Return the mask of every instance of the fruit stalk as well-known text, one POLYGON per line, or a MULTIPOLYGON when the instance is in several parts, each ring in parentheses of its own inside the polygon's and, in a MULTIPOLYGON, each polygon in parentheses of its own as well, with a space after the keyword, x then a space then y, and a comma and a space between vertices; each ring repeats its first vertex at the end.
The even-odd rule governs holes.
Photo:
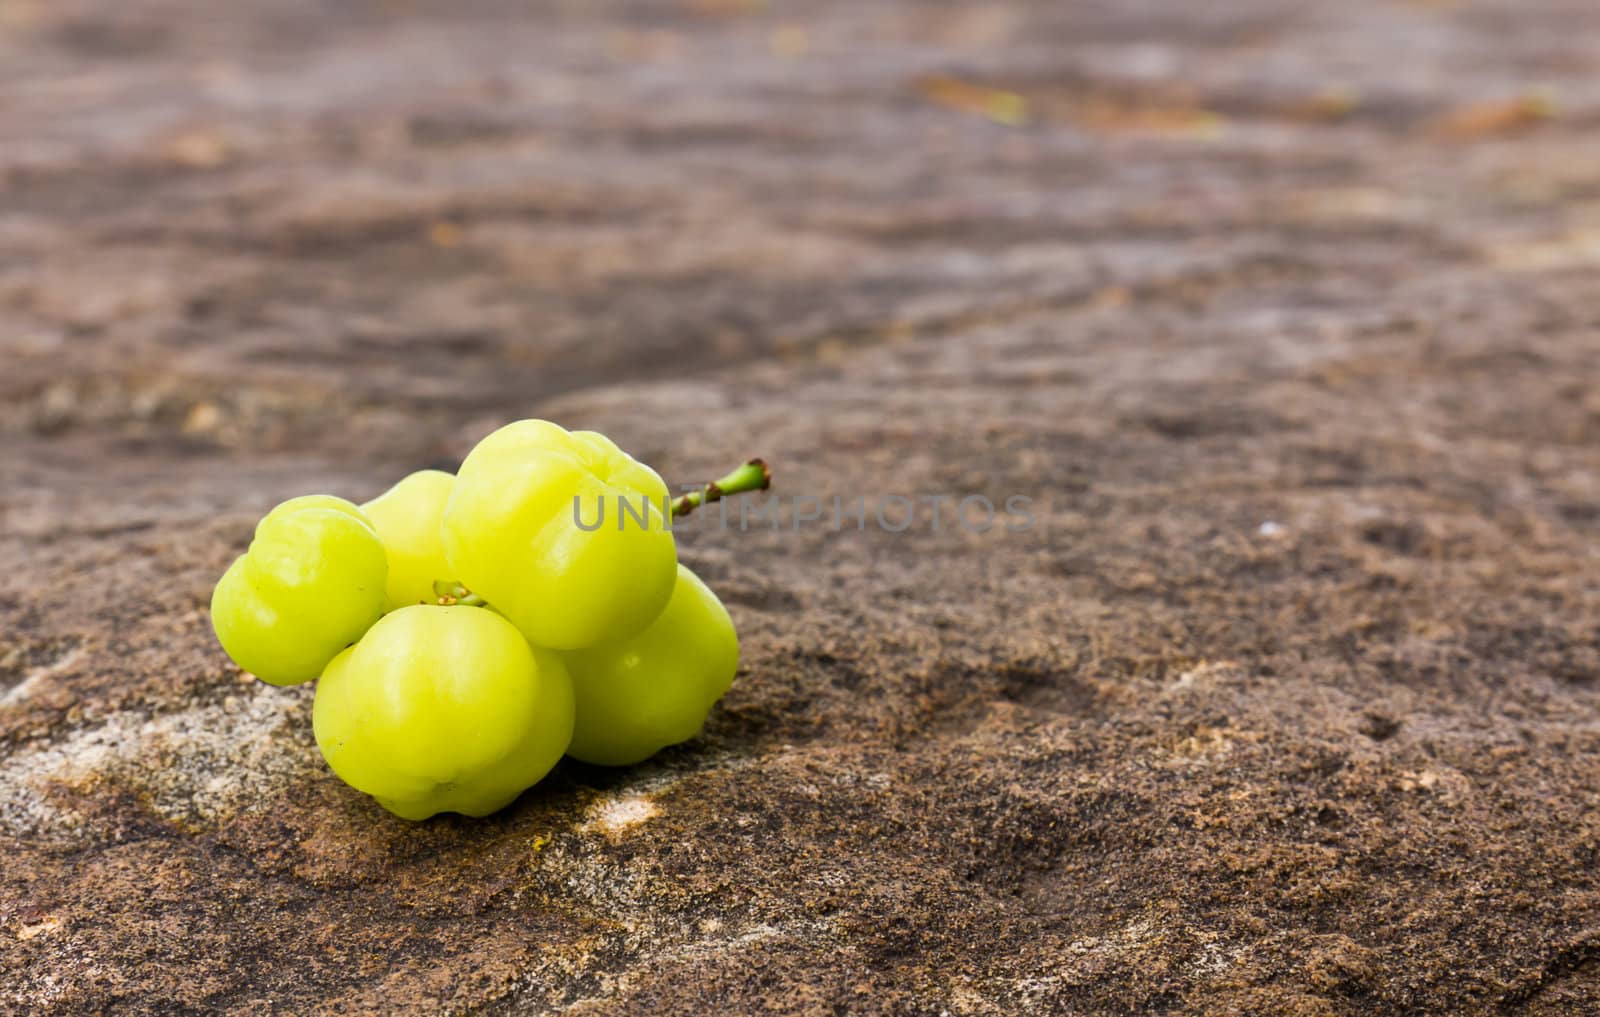
POLYGON ((672 503, 671 510, 672 519, 677 519, 688 515, 701 505, 718 501, 726 497, 752 491, 769 489, 771 482, 771 471, 762 459, 755 457, 723 477, 706 485, 702 488, 685 494, 672 503))
POLYGON ((471 592, 462 583, 446 580, 436 580, 433 584, 433 590, 437 598, 437 603, 442 606, 486 606, 487 602, 481 597, 471 592))

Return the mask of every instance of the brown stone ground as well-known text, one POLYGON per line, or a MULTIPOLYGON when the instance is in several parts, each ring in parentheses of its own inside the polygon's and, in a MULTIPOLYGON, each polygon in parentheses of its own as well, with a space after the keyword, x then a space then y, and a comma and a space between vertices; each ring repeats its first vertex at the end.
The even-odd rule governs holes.
POLYGON ((928 2, 376 3, 2 0, 0 36, 0 1012, 80 1014, 1582 1014, 1600 1009, 1600 41, 1593 0, 928 2), (568 766, 492 820, 396 821, 329 775, 309 738, 310 691, 254 685, 214 645, 204 612, 210 586, 271 503, 310 490, 367 498, 413 467, 452 462, 493 425, 529 414, 604 429, 675 481, 701 480, 749 453, 770 458, 784 495, 1027 495, 1036 525, 1026 532, 909 529, 691 530, 682 553, 726 597, 744 638, 741 677, 701 739, 626 772, 568 766))

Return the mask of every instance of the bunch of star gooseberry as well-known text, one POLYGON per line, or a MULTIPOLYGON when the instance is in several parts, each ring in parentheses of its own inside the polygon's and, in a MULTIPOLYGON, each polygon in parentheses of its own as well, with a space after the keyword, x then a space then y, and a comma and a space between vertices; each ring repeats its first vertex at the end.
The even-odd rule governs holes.
POLYGON ((251 544, 218 581, 211 603, 211 620, 222 647, 240 667, 271 685, 286 686, 318 679, 313 706, 314 739, 333 772, 398 816, 417 821, 446 810, 481 817, 501 809, 544 776, 564 754, 592 764, 628 766, 698 734, 712 707, 730 687, 737 667, 738 642, 730 617, 714 593, 677 558, 670 520, 703 502, 768 484, 766 466, 756 459, 715 483, 672 502, 662 478, 597 432, 567 430, 545 420, 523 420, 494 431, 473 449, 454 476, 434 469, 410 474, 381 496, 360 506, 327 494, 298 497, 278 505, 258 524, 251 544))

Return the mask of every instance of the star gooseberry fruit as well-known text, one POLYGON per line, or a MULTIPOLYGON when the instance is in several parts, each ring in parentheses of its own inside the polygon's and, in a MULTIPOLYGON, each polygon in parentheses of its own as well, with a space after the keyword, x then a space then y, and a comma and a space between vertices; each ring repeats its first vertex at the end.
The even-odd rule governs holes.
POLYGON ((714 593, 685 566, 679 565, 676 585, 667 606, 651 625, 638 635, 563 654, 573 681, 576 704, 576 724, 568 754, 584 762, 616 766, 638 763, 663 748, 695 737, 713 706, 729 690, 738 664, 738 641, 731 618, 714 593))
POLYGON ((503 427, 484 438, 463 461, 443 515, 443 544, 453 577, 494 606, 534 644, 559 649, 577 649, 641 632, 665 607, 675 583, 676 549, 666 516, 667 488, 661 477, 594 431, 570 432, 546 420, 524 420, 503 427))
POLYGON ((493 612, 476 607, 412 605, 388 613, 356 644, 331 661, 317 686, 313 709, 314 737, 328 765, 342 779, 403 819, 420 820, 446 810, 482 817, 503 808, 550 770, 568 747, 574 720, 573 692, 567 670, 555 653, 532 647, 511 624, 493 612))
POLYGON ((291 499, 274 508, 258 525, 248 550, 229 567, 213 591, 210 615, 215 632, 225 651, 238 665, 268 684, 281 686, 301 683, 316 678, 335 655, 359 638, 380 616, 388 566, 384 548, 370 522, 354 504, 334 496, 316 495, 291 499))
POLYGON ((446 502, 454 486, 454 475, 438 470, 422 470, 408 475, 383 494, 360 507, 371 522, 388 555, 388 574, 384 611, 390 611, 403 606, 435 602, 434 582, 448 579, 450 572, 445 557, 440 525, 446 502))

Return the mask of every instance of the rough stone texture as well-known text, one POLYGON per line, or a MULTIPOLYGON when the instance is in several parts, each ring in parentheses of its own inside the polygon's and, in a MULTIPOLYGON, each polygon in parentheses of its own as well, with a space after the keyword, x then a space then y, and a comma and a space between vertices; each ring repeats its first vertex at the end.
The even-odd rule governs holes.
POLYGON ((0 30, 0 1009, 8 1013, 965 1014, 1570 1014, 1600 1012, 1600 556, 1600 8, 1590 0, 903 2, 378 3, 2 0, 0 30), (210 586, 272 502, 311 490, 367 498, 411 468, 451 462, 498 422, 530 414, 603 429, 677 481, 701 480, 749 453, 775 462, 783 494, 1032 496, 1033 530, 976 534, 923 517, 905 533, 691 529, 682 553, 727 599, 744 637, 741 677, 701 739, 626 772, 566 766, 499 817, 409 824, 391 818, 326 772, 309 737, 310 691, 252 684, 214 646, 204 612, 210 586))

